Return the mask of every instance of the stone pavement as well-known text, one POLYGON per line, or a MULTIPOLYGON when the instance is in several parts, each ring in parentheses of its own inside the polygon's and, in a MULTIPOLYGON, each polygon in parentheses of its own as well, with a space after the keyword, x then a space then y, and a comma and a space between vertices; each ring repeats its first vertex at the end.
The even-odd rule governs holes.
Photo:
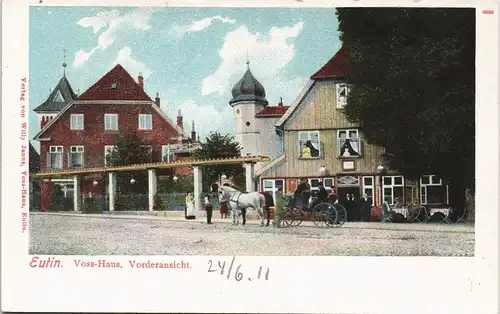
POLYGON ((31 213, 30 218, 30 254, 95 255, 280 255, 293 255, 394 256, 474 256, 474 227, 469 225, 423 224, 346 223, 342 228, 318 228, 308 221, 298 227, 288 228, 259 227, 256 220, 249 220, 246 226, 232 226, 230 219, 214 218, 214 224, 208 226, 203 219, 186 220, 182 217, 159 217, 147 215, 117 215, 61 213, 31 213))

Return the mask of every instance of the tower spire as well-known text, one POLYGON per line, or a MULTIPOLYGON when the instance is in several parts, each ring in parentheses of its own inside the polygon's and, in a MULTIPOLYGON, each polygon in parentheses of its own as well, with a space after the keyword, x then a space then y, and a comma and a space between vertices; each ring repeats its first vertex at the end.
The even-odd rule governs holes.
POLYGON ((65 78, 65 70, 67 66, 66 59, 66 51, 67 53, 66 49, 63 49, 63 61, 62 65, 63 69, 63 75, 65 78))
POLYGON ((247 58, 246 65, 247 63, 247 68, 249 68, 249 63, 250 63, 249 59, 249 55, 248 48, 247 49, 247 58))

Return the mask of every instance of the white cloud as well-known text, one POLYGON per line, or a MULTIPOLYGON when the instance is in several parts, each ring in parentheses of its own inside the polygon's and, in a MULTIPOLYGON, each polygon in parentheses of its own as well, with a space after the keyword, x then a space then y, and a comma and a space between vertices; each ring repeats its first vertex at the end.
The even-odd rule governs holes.
POLYGON ((189 99, 180 105, 175 112, 179 109, 181 109, 185 133, 190 134, 192 121, 194 120, 197 133, 200 137, 200 139, 204 139, 211 131, 217 131, 223 134, 230 132, 234 126, 234 122, 233 119, 227 119, 227 117, 232 117, 231 106, 226 106, 221 110, 213 105, 207 105, 203 106, 196 104, 193 100, 189 99))
POLYGON ((295 54, 295 46, 293 41, 300 33, 303 27, 303 22, 299 22, 291 27, 271 28, 268 36, 263 36, 258 33, 253 34, 249 32, 246 26, 242 26, 231 32, 225 36, 223 46, 219 53, 221 61, 220 65, 216 72, 204 79, 202 87, 202 95, 208 95, 216 92, 221 95, 230 90, 243 73, 247 55, 247 50, 251 62, 250 66, 253 74, 264 86, 276 86, 276 81, 281 75, 280 71, 292 60, 295 54))
POLYGON ((111 66, 114 67, 118 63, 120 64, 134 77, 138 75, 140 71, 141 72, 145 80, 152 72, 145 64, 133 58, 131 47, 125 46, 118 52, 118 56, 114 62, 111 66))
POLYGON ((73 64, 73 66, 78 67, 85 63, 95 51, 98 48, 94 48, 87 52, 82 49, 75 53, 73 64))
POLYGON ((77 24, 85 28, 92 27, 94 35, 95 34, 99 33, 102 29, 107 28, 100 33, 97 39, 97 46, 91 49, 89 53, 87 53, 81 48, 75 55, 73 66, 77 67, 83 65, 97 49, 103 50, 111 46, 119 34, 124 32, 131 28, 137 30, 147 30, 151 28, 149 21, 153 11, 151 8, 140 8, 131 12, 121 15, 119 11, 115 9, 104 12, 98 12, 96 15, 80 19, 77 24))
POLYGON ((219 16, 212 16, 214 17, 205 18, 200 20, 194 21, 188 25, 177 26, 172 29, 172 33, 178 37, 183 37, 186 33, 199 32, 211 26, 214 21, 220 21, 223 23, 235 24, 235 20, 219 16))

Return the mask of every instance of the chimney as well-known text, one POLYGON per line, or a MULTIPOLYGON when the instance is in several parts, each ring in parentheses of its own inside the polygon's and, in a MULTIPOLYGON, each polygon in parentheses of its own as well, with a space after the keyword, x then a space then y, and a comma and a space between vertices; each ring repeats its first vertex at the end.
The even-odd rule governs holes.
POLYGON ((144 83, 143 79, 144 81, 142 74, 142 72, 139 72, 138 81, 139 86, 143 89, 144 87, 144 83))
POLYGON ((280 97, 280 102, 279 100, 278 106, 283 106, 282 97, 280 97))
POLYGON ((156 94, 155 103, 159 108, 160 106, 160 99, 158 91, 156 94))
POLYGON ((193 119, 192 124, 191 139, 193 143, 196 142, 196 138, 195 123, 193 119))
POLYGON ((42 116, 40 127, 42 130, 48 122, 48 118, 47 120, 45 116, 42 116))
POLYGON ((183 128, 183 118, 181 112, 181 111, 179 108, 177 119, 177 124, 182 130, 183 128))

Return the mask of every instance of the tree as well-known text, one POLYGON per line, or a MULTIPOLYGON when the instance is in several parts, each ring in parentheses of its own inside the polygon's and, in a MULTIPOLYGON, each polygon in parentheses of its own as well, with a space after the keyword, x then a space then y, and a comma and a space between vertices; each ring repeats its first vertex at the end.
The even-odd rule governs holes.
POLYGON ((465 188, 474 188, 475 142, 475 9, 453 9, 419 8, 413 9, 391 8, 342 8, 337 10, 341 40, 346 50, 346 80, 352 86, 345 112, 350 121, 359 124, 369 142, 383 146, 389 167, 398 171, 407 177, 415 179, 424 174, 436 174, 450 184, 450 201, 461 212, 465 203, 465 188))
MULTIPOLYGON (((107 165, 111 167, 125 166, 128 165, 150 163, 152 159, 150 148, 147 145, 137 134, 128 134, 126 135, 120 135, 117 140, 115 149, 107 155, 106 160, 107 165)), ((117 172, 117 185, 121 193, 125 194, 130 193, 138 193, 142 194, 147 193, 148 185, 147 179, 148 180, 146 171, 136 171, 122 172, 117 172), (129 181, 133 178, 135 181, 134 185, 129 181)))
MULTIPOLYGON (((228 134, 222 135, 217 132, 211 132, 204 142, 200 142, 200 148, 194 152, 193 156, 198 159, 205 159, 224 158, 237 157, 241 156, 241 146, 235 141, 234 136, 228 134)), ((202 175, 204 189, 208 189, 211 184, 219 179, 220 175, 225 174, 228 178, 232 178, 237 181, 241 181, 242 175, 245 171, 241 164, 219 164, 221 165, 203 166, 203 177, 202 175)), ((243 184, 240 182, 234 182, 238 184, 243 184)))

